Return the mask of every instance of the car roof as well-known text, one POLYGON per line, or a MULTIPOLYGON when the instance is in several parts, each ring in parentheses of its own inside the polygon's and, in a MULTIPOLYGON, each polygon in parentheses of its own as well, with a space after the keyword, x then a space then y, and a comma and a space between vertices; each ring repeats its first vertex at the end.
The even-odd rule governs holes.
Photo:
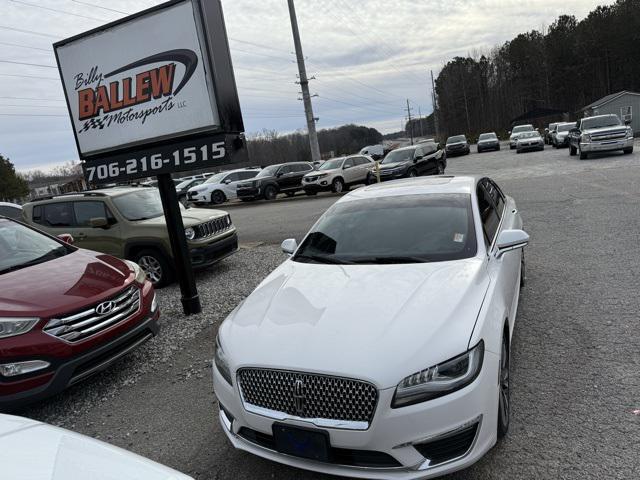
POLYGON ((22 209, 22 208, 20 205, 8 202, 0 202, 0 206, 11 207, 22 209))
POLYGON ((415 144, 417 145, 412 145, 398 148, 392 151, 401 151, 415 149, 421 146, 422 145, 415 144))
POLYGON ((477 182, 484 177, 478 176, 454 176, 439 175, 435 176, 431 176, 408 179, 404 179, 372 185, 360 188, 344 196, 339 202, 384 197, 421 194, 438 194, 447 193, 470 194, 475 192, 477 182))

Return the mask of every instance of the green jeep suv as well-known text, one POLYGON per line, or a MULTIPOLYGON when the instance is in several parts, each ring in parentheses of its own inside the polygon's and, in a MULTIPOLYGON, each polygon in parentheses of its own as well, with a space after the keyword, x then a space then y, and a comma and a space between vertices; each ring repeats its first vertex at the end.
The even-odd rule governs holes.
MULTIPOLYGON (((141 266, 154 286, 160 287, 172 282, 175 269, 159 192, 156 188, 134 187, 105 189, 51 197, 27 203, 23 208, 23 217, 26 222, 52 235, 68 233, 74 237, 76 246, 134 261, 141 266)), ((228 214, 224 211, 192 208, 186 209, 180 205, 192 264, 196 268, 207 267, 236 252, 238 245, 236 230, 228 214)))

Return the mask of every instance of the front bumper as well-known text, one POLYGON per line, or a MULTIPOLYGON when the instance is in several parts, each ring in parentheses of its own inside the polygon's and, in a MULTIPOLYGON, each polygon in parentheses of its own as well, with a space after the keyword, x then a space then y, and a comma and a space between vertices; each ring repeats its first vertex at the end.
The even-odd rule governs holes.
POLYGON ((193 267, 198 268, 205 268, 212 265, 237 252, 238 250, 238 238, 237 234, 234 230, 232 234, 208 244, 194 248, 189 251, 193 267))
POLYGON ((494 150, 499 150, 501 145, 497 142, 495 143, 478 144, 477 148, 479 152, 483 151, 494 150))
POLYGON ((520 144, 517 144, 517 150, 522 152, 524 151, 528 151, 543 150, 544 148, 544 143, 537 143, 533 144, 528 144, 524 145, 520 144))
POLYGON ((312 181, 308 181, 304 178, 302 182, 302 186, 305 191, 312 192, 329 191, 332 187, 332 180, 328 177, 322 177, 312 181))
POLYGON ((189 192, 187 195, 187 200, 191 202, 200 204, 201 203, 209 203, 210 201, 210 194, 206 192, 189 192))
POLYGON ((447 156, 454 156, 465 155, 471 152, 469 147, 466 148, 456 149, 446 149, 446 152, 447 156))
POLYGON ((53 371, 35 377, 31 376, 22 380, 4 382, 0 379, 0 411, 11 411, 21 409, 28 405, 59 393, 68 387, 84 380, 97 373, 106 369, 153 337, 158 334, 160 328, 158 321, 161 313, 157 309, 154 313, 150 313, 142 321, 122 335, 106 343, 83 354, 70 358, 55 361, 51 360, 53 371), (44 378, 47 380, 37 386, 32 386, 44 378), (6 395, 2 392, 8 390, 16 393, 6 395))
MULTIPOLYGON (((401 170, 392 170, 388 171, 380 170, 380 180, 381 182, 393 180, 397 179, 406 178, 408 173, 408 169, 403 169, 401 170)), ((377 177, 377 173, 374 171, 372 174, 372 178, 375 180, 377 177)))
POLYGON ((267 459, 304 469, 330 474, 359 478, 382 479, 423 479, 438 476, 468 467, 482 457, 497 441, 498 380, 499 356, 486 351, 481 373, 472 384, 452 394, 419 404, 396 409, 390 407, 395 388, 379 390, 379 398, 373 421, 367 430, 360 431, 331 428, 321 429, 328 433, 332 450, 355 452, 352 457, 356 459, 359 453, 371 452, 391 457, 397 465, 380 467, 339 463, 335 461, 319 462, 281 453, 268 446, 274 423, 280 423, 307 428, 316 428, 311 424, 302 420, 288 419, 280 421, 247 411, 242 403, 236 384, 232 387, 221 377, 214 365, 213 370, 214 389, 220 404, 225 409, 220 411, 219 418, 224 432, 235 447, 267 459), (412 445, 445 437, 453 431, 472 424, 477 424, 475 436, 464 454, 433 464, 412 445), (249 440, 240 429, 251 429, 264 441, 249 440))
POLYGON ((602 152, 620 150, 633 147, 634 145, 634 138, 625 138, 627 139, 599 141, 601 142, 594 141, 587 143, 580 143, 580 148, 582 152, 602 152))

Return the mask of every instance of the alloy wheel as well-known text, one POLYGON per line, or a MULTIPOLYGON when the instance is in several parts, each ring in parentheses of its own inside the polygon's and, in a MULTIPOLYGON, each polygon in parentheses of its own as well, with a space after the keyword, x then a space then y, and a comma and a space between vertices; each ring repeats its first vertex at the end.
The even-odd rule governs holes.
POLYGON ((410 178, 414 178, 417 177, 417 172, 414 170, 410 170, 409 175, 410 178))
POLYGON ((508 430, 510 419, 510 358, 507 343, 508 336, 505 335, 505 340, 503 338, 500 364, 499 385, 499 403, 498 407, 499 423, 499 427, 498 432, 500 436, 504 436, 508 430))
POLYGON ((212 203, 218 205, 216 204, 221 204, 225 202, 225 197, 223 193, 219 191, 214 191, 211 197, 211 199, 212 203))
POLYGON ((141 267, 146 274, 148 279, 154 284, 159 283, 162 278, 162 267, 158 259, 152 256, 145 255, 139 258, 138 261, 139 266, 141 267))
POLYGON ((336 193, 341 193, 344 189, 344 183, 339 179, 335 179, 333 183, 333 191, 336 193))
POLYGON ((443 175, 445 173, 445 169, 443 164, 441 163, 439 163, 438 166, 438 175, 443 175))

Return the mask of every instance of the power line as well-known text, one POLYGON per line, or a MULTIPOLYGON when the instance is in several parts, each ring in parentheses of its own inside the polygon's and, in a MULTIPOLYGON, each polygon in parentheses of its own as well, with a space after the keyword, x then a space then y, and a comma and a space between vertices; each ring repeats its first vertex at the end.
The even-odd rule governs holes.
POLYGON ((86 16, 81 14, 77 14, 72 12, 66 11, 44 6, 30 3, 18 0, 8 0, 10 2, 27 6, 55 12, 82 18, 104 22, 109 20, 94 17, 86 16))
POLYGON ((27 78, 45 79, 48 80, 60 80, 60 78, 56 77, 46 77, 34 75, 26 75, 12 74, 8 74, 0 73, 0 76, 8 77, 27 78))
POLYGON ((24 33, 42 36, 50 38, 59 39, 60 37, 56 35, 46 34, 47 33, 38 32, 31 30, 20 29, 11 27, 8 27, 0 25, 0 29, 2 29, 24 33))
POLYGON ((0 96, 0 99, 24 100, 46 101, 51 101, 64 102, 64 99, 44 98, 27 97, 5 96, 0 96))
POLYGON ((0 113, 0 116, 4 116, 23 117, 68 117, 68 115, 54 114, 24 114, 20 113, 16 114, 8 113, 0 113))
POLYGON ((52 50, 43 48, 36 47, 24 45, 5 42, 0 42, 0 45, 4 45, 13 47, 17 47, 22 48, 35 50, 47 52, 48 53, 52 52, 52 50))
POLYGON ((56 69, 57 67, 55 66, 43 64, 24 62, 15 61, 7 60, 0 60, 0 63, 7 63, 12 64, 23 65, 41 67, 52 68, 56 69))
POLYGON ((27 105, 7 104, 0 104, 0 107, 9 107, 30 108, 56 108, 60 109, 61 108, 65 108, 64 106, 50 105, 27 105))
POLYGON ((130 14, 127 12, 111 8, 102 6, 97 4, 86 2, 78 0, 71 0, 74 2, 80 4, 97 8, 113 12, 128 15, 130 14))

